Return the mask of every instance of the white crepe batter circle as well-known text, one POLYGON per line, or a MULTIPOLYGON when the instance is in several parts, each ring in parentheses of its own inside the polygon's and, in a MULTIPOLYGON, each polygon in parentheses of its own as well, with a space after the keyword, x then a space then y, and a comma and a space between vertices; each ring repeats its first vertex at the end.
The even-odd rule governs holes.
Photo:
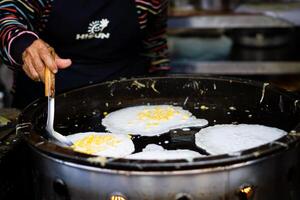
MULTIPOLYGON (((96 152, 91 154, 94 155, 108 157, 121 158, 126 156, 130 154, 135 151, 134 145, 132 141, 128 135, 124 135, 108 133, 94 132, 87 132, 83 133, 79 133, 67 136, 67 138, 71 140, 74 144, 78 141, 82 139, 91 135, 105 137, 108 139, 107 142, 104 142, 99 145, 99 144, 95 145, 92 141, 90 146, 94 151, 94 148, 96 152)), ((84 148, 75 147, 75 149, 72 145, 74 151, 78 151, 83 153, 87 153, 84 148)))
POLYGON ((159 135, 170 131, 170 130, 182 128, 187 127, 202 127, 207 125, 208 121, 204 119, 198 119, 194 116, 188 111, 178 106, 164 105, 150 105, 146 106, 137 106, 124 108, 110 113, 102 120, 102 125, 104 125, 108 131, 118 134, 128 134, 133 135, 152 136, 159 135))
POLYGON ((196 145, 201 148, 205 150, 209 153, 213 155, 224 154, 228 154, 245 150, 263 145, 269 143, 278 139, 286 135, 286 132, 277 128, 269 127, 261 125, 239 124, 241 125, 224 124, 226 125, 217 125, 205 128, 196 133, 195 138, 196 145))
POLYGON ((160 160, 158 161, 171 160, 184 159, 188 161, 191 161, 195 158, 203 157, 204 156, 199 153, 194 151, 182 149, 174 150, 167 150, 160 146, 155 144, 150 144, 145 147, 142 152, 132 154, 126 157, 127 159, 144 160, 160 160))

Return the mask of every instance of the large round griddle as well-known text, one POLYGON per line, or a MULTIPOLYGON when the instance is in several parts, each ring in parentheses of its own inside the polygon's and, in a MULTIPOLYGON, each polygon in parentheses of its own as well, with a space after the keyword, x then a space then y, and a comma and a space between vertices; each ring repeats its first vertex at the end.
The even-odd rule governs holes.
POLYGON ((192 162, 187 160, 157 161, 130 160, 124 159, 109 159, 104 166, 99 163, 87 161, 91 156, 75 152, 70 149, 63 148, 48 140, 45 136, 46 113, 47 103, 46 99, 41 99, 28 106, 23 112, 20 118, 20 126, 23 125, 20 131, 24 133, 26 140, 34 150, 50 156, 70 162, 113 169, 140 170, 175 170, 201 168, 209 166, 221 166, 264 157, 281 152, 299 144, 300 118, 300 103, 294 95, 276 88, 266 83, 260 83, 249 80, 244 80, 228 78, 222 78, 191 76, 178 76, 161 78, 143 78, 127 80, 120 80, 98 84, 83 88, 56 96, 55 125, 55 130, 65 135, 81 132, 96 131, 102 132, 106 129, 100 124, 105 112, 111 112, 125 107, 148 104, 153 105, 167 104, 181 106, 194 114, 197 118, 206 118, 209 122, 209 126, 216 124, 237 124, 241 123, 265 125, 282 129, 291 134, 275 142, 241 152, 240 154, 211 156, 203 149, 196 147, 193 135, 201 129, 195 128, 188 130, 174 130, 160 136, 150 137, 133 136, 133 141, 137 152, 141 151, 147 144, 158 144, 167 149, 188 149, 196 151, 209 156, 196 159, 192 162))

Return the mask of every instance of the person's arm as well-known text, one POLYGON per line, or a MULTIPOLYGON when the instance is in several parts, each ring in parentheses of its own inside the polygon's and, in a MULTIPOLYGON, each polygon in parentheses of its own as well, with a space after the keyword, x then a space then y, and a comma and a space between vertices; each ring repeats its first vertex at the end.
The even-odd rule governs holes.
POLYGON ((144 55, 148 57, 151 61, 151 65, 148 72, 153 73, 166 72, 170 70, 168 50, 166 35, 167 21, 167 16, 168 0, 163 0, 159 1, 159 5, 153 5, 159 9, 153 10, 148 13, 152 13, 148 20, 149 24, 148 25, 145 39, 143 41, 145 51, 144 55))
POLYGON ((37 81, 44 80, 44 70, 47 66, 54 73, 56 73, 58 68, 64 68, 71 65, 71 60, 67 59, 62 59, 57 56, 52 48, 47 43, 40 39, 37 33, 43 29, 48 16, 51 11, 51 0, 2 0, 0 3, 0 39, 1 43, 0 48, 0 55, 3 61, 8 65, 18 69, 22 68, 27 75, 32 79, 37 81))
POLYGON ((4 0, 0 2, 0 42, 1 40, 0 48, 0 52, 1 58, 4 62, 10 66, 16 67, 22 65, 22 55, 23 51, 35 41, 38 37, 37 33, 35 32, 37 28, 36 26, 44 8, 46 4, 46 0, 4 0))

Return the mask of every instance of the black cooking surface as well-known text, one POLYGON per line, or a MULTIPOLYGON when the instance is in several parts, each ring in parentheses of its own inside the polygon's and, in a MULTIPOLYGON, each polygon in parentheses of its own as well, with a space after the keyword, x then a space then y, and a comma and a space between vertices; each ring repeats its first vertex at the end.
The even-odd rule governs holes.
MULTIPOLYGON (((101 132, 106 130, 101 124, 101 120, 105 114, 128 106, 145 105, 147 104, 156 105, 164 104, 181 106, 193 113, 197 117, 209 120, 209 126, 216 124, 238 124, 242 123, 251 124, 259 124, 279 128, 289 132, 295 128, 299 122, 300 116, 300 111, 298 102, 292 94, 278 90, 267 84, 253 82, 245 80, 199 77, 173 77, 169 78, 150 78, 134 80, 125 80, 102 84, 60 95, 56 98, 55 130, 65 135, 83 132, 95 131, 101 132)), ((194 128, 187 131, 182 129, 173 131, 159 136, 149 137, 134 136, 133 139, 137 152, 141 151, 147 144, 158 144, 167 149, 188 149, 197 151, 203 154, 207 154, 204 150, 195 146, 194 138, 194 134, 200 130, 194 128)), ((24 113, 23 122, 26 122, 26 118, 33 119, 34 131, 39 134, 43 135, 46 122, 46 101, 41 100, 27 108, 24 113)), ((58 150, 57 146, 50 145, 46 144, 45 149, 49 148, 52 153, 58 150)), ((68 151, 67 154, 81 158, 82 154, 68 151)), ((65 154, 65 150, 57 152, 65 154)), ((35 137, 36 142, 41 141, 35 137)))
MULTIPOLYGON (((292 126, 298 121, 291 121, 290 113, 283 114, 280 110, 277 114, 267 109, 255 110, 246 107, 242 108, 231 106, 224 108, 222 104, 218 105, 205 105, 209 110, 202 110, 200 104, 196 103, 196 106, 186 105, 181 105, 183 101, 179 101, 178 104, 193 113, 197 117, 207 119, 209 122, 209 126, 217 124, 237 124, 241 123, 250 124, 260 124, 283 129, 288 132, 292 130, 292 126), (280 115, 281 117, 274 119, 274 115, 280 115)), ((173 130, 158 136, 154 136, 150 137, 146 136, 133 136, 132 140, 133 140, 135 147, 135 153, 140 152, 149 144, 155 144, 160 145, 169 150, 184 149, 193 150, 205 155, 209 155, 205 150, 200 148, 195 145, 195 134, 201 130, 201 128, 189 128, 187 129, 179 129, 173 130)), ((90 115, 86 114, 75 116, 75 118, 68 118, 67 123, 57 124, 56 129, 57 131, 66 135, 82 132, 94 131, 99 132, 106 132, 105 127, 102 126, 101 121, 104 117, 104 113, 109 113, 122 108, 120 107, 111 109, 108 107, 104 108, 103 112, 95 115, 90 115)), ((136 104, 128 105, 129 107, 136 104)), ((161 103, 165 105, 165 102, 161 103)))

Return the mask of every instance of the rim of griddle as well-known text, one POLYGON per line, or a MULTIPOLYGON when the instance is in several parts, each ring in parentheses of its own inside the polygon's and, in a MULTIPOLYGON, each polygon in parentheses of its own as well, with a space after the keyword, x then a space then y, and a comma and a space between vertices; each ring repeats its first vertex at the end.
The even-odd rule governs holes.
MULTIPOLYGON (((183 159, 172 160, 168 161, 146 160, 140 160, 118 159, 107 158, 104 166, 102 162, 92 162, 88 159, 94 156, 92 156, 76 152, 70 149, 62 147, 45 139, 35 130, 31 123, 33 113, 41 103, 45 103, 46 99, 42 98, 34 102, 25 108, 19 118, 20 129, 23 135, 25 140, 34 151, 68 162, 97 167, 110 169, 127 170, 150 171, 173 170, 178 170, 197 169, 211 167, 225 166, 253 160, 276 154, 277 153, 281 153, 294 147, 300 145, 300 138, 289 134, 274 142, 254 148, 239 152, 239 154, 234 154, 230 155, 226 154, 211 156, 200 157, 195 159, 191 162, 183 159)), ((255 81, 238 78, 224 77, 198 76, 192 75, 175 75, 177 76, 163 77, 138 78, 121 80, 119 81, 130 81, 139 80, 137 81, 148 80, 170 79, 179 78, 186 79, 195 78, 201 80, 212 80, 229 81, 260 87, 262 87, 262 83, 255 81)), ((293 94, 273 86, 270 86, 272 90, 278 92, 282 95, 286 95, 291 98, 295 98, 293 94)), ((107 84, 106 82, 73 90, 67 93, 70 93, 87 88, 107 84)), ((300 122, 295 128, 295 131, 300 132, 300 122)))

